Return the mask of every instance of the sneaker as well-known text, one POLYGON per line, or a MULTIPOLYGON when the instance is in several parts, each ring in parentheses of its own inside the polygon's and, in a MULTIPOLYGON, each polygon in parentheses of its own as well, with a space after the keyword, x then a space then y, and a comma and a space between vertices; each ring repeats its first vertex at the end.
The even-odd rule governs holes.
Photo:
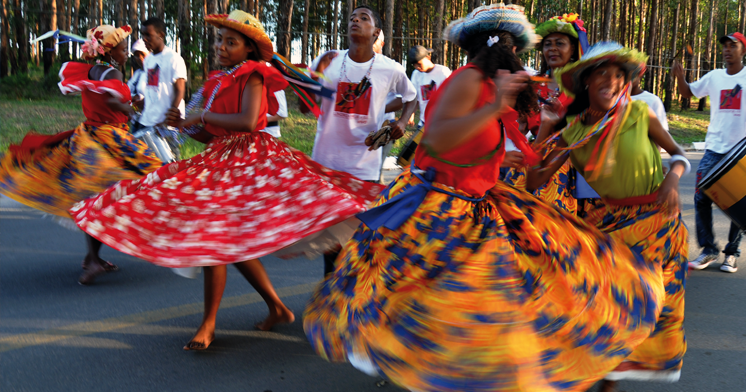
POLYGON ((725 272, 734 273, 737 271, 737 258, 733 255, 728 255, 725 259, 724 263, 721 265, 720 270, 725 272))
POLYGON ((700 270, 705 268, 714 261, 718 259, 718 254, 711 254, 701 253, 694 261, 689 261, 688 265, 690 269, 700 270))

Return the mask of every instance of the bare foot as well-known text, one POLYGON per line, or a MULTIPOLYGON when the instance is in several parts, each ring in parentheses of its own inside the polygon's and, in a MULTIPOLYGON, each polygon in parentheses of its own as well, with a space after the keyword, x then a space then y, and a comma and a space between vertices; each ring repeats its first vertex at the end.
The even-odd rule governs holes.
POLYGON ((100 258, 99 257, 98 262, 104 268, 106 272, 114 272, 119 270, 119 267, 116 265, 100 258))
POLYGON ((214 325, 209 326, 202 324, 193 337, 183 348, 186 351, 194 350, 197 351, 206 350, 209 346, 215 339, 214 329, 214 325))
POLYGON ((88 285, 94 282, 95 278, 107 272, 103 265, 99 263, 92 260, 87 256, 84 261, 82 266, 84 270, 83 274, 79 278, 79 284, 84 285, 88 285))
POLYGON ((279 324, 289 324, 295 322, 295 317, 293 313, 289 308, 283 307, 274 311, 270 311, 270 313, 267 318, 263 321, 255 325, 256 328, 263 331, 270 331, 274 325, 279 324))

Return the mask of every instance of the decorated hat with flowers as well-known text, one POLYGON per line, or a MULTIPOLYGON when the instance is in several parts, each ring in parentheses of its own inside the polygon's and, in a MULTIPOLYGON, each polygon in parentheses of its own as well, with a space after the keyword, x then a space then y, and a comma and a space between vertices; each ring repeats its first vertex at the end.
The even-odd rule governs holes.
POLYGON ((126 25, 119 28, 109 25, 102 25, 95 28, 88 30, 86 34, 86 40, 81 48, 84 60, 91 60, 108 52, 118 45, 130 35, 132 31, 130 27, 126 25))
POLYGON ((646 70, 646 63, 648 56, 634 49, 624 47, 618 43, 609 41, 596 43, 588 50, 580 60, 569 64, 555 71, 555 78, 561 89, 568 96, 573 98, 584 89, 583 79, 588 75, 588 71, 592 70, 601 65, 609 63, 617 65, 625 71, 628 82, 634 79, 646 70))
POLYGON ((252 15, 240 10, 235 10, 228 14, 212 14, 205 17, 206 23, 218 27, 227 27, 237 31, 254 41, 258 48, 258 54, 261 59, 265 61, 271 61, 274 52, 272 42, 266 33, 260 22, 252 15))
POLYGON ((482 6, 475 9, 465 17, 452 22, 445 29, 443 35, 447 40, 455 43, 464 48, 469 47, 469 39, 476 34, 491 31, 501 30, 513 34, 516 38, 516 52, 520 53, 534 47, 539 40, 534 30, 534 25, 529 22, 525 16, 523 7, 516 5, 507 5, 501 3, 482 6))
POLYGON ((536 34, 542 37, 542 39, 553 33, 559 33, 567 35, 576 39, 579 41, 579 53, 581 56, 589 49, 589 45, 587 37, 586 29, 583 27, 584 23, 576 12, 559 16, 555 16, 540 24, 536 28, 536 34))

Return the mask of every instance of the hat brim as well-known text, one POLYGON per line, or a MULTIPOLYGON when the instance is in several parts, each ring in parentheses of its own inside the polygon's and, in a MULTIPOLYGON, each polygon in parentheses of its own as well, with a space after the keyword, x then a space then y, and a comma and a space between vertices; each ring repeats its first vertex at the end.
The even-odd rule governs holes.
POLYGON ((555 79, 558 83, 561 90, 569 97, 574 98, 579 91, 582 83, 582 78, 587 71, 607 63, 612 63, 617 65, 624 69, 627 75, 627 80, 631 81, 645 71, 648 56, 633 49, 624 48, 616 50, 610 51, 599 55, 577 61, 555 71, 555 79))
POLYGON ((272 42, 266 34, 266 33, 261 30, 243 23, 231 20, 228 19, 228 15, 208 15, 204 18, 206 23, 216 27, 226 27, 237 31, 254 41, 257 46, 259 56, 262 61, 271 61, 274 54, 274 50, 272 42))

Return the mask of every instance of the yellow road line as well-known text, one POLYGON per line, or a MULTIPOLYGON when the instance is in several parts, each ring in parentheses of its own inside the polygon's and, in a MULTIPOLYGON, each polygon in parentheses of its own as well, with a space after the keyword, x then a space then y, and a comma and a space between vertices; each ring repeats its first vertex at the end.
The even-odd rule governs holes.
POLYGON ((682 217, 693 215, 695 212, 695 210, 693 209, 687 209, 689 210, 685 210, 681 212, 682 217))
MULTIPOLYGON (((62 327, 49 329, 31 333, 13 335, 0 338, 0 353, 32 346, 47 344, 70 338, 109 332, 125 328, 167 320, 192 315, 203 313, 203 303, 200 302, 122 316, 74 324, 62 327)), ((262 302, 262 298, 256 292, 244 295, 224 298, 221 304, 221 308, 230 308, 262 302)), ((277 289, 278 296, 285 297, 309 293, 316 287, 317 283, 310 283, 281 288, 277 289)))

